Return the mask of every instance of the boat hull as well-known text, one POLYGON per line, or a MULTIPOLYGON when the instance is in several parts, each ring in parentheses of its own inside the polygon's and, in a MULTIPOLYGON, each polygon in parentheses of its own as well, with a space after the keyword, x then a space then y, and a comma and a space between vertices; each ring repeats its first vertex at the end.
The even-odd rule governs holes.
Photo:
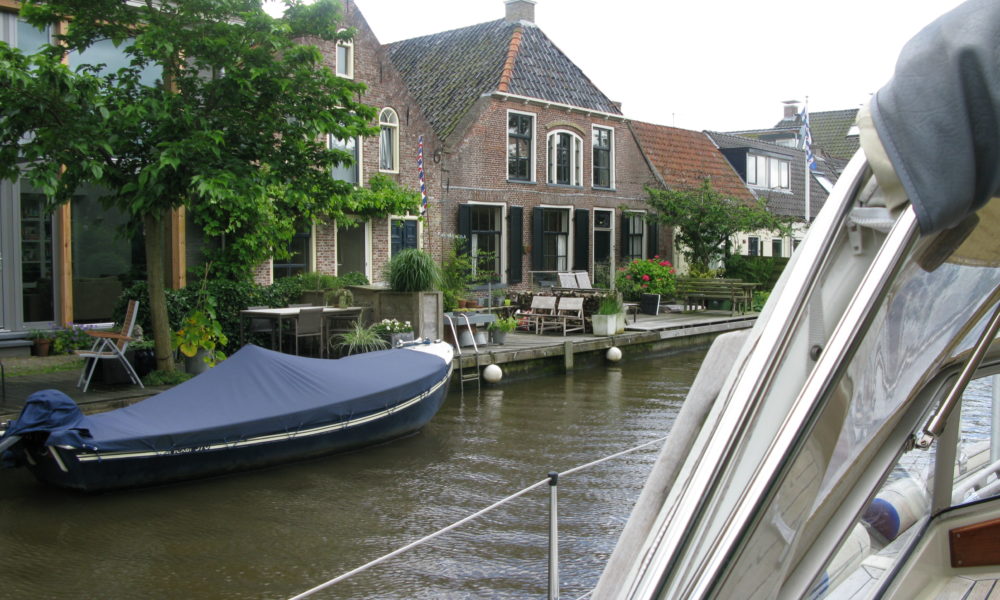
POLYGON ((446 376, 430 389, 413 398, 376 413, 288 432, 282 431, 235 442, 222 441, 195 447, 139 452, 96 452, 81 448, 25 443, 27 467, 39 481, 63 488, 92 492, 156 485, 184 480, 210 477, 348 451, 398 438, 416 432, 429 422, 441 407, 447 394, 451 372, 450 368, 446 376))

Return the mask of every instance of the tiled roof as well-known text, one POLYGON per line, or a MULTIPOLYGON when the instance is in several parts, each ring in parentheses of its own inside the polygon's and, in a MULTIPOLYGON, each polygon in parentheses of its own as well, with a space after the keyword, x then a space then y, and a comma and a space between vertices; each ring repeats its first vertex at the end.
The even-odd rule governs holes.
MULTIPOLYGON (((849 160, 860 147, 859 135, 847 135, 856 122, 858 109, 844 109, 846 110, 809 112, 810 130, 814 147, 818 153, 834 158, 849 160)), ((799 116, 784 118, 776 124, 775 129, 789 129, 797 131, 802 124, 799 116)))
POLYGON ((617 108, 551 41, 541 30, 531 23, 498 20, 468 27, 393 43, 386 46, 390 58, 403 77, 437 134, 442 138, 447 138, 476 101, 484 95, 497 91, 604 112, 621 114, 617 108))
POLYGON ((631 126, 643 152, 669 189, 697 188, 706 177, 710 178, 714 189, 724 195, 739 200, 751 201, 755 198, 730 164, 705 133, 635 121, 631 121, 631 126))
MULTIPOLYGON (((805 151, 751 138, 716 132, 707 132, 708 135, 721 150, 747 150, 752 149, 764 152, 770 155, 786 156, 790 161, 790 191, 760 189, 755 190, 758 197, 766 198, 768 207, 774 214, 791 217, 804 218, 805 186, 805 151)), ((810 177, 810 218, 815 218, 829 195, 814 177, 810 177)), ((836 181, 836 174, 829 173, 825 176, 832 181, 836 181)), ((745 153, 737 152, 731 155, 745 157, 745 153)))

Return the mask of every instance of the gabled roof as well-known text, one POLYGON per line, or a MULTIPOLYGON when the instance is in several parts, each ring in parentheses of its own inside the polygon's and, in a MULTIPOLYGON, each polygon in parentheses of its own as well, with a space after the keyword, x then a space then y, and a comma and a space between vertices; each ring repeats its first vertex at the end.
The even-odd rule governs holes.
MULTIPOLYGON (((778 215, 799 218, 804 218, 805 184, 805 151, 752 138, 717 132, 706 133, 720 150, 731 160, 737 156, 745 161, 746 151, 752 150, 772 156, 786 156, 790 162, 790 190, 759 189, 755 191, 758 197, 766 197, 768 209, 778 215)), ((835 181, 835 175, 813 173, 809 178, 810 186, 810 219, 814 219, 825 202, 829 194, 816 178, 821 176, 835 181)), ((745 173, 745 163, 742 171, 737 166, 736 171, 745 173)))
POLYGON ((670 189, 697 188, 706 177, 710 178, 714 189, 725 196, 742 201, 754 200, 754 196, 730 164, 705 133, 635 121, 629 123, 645 156, 663 184, 670 189))
POLYGON ((528 22, 509 22, 502 19, 468 27, 393 43, 386 46, 390 58, 403 77, 436 132, 442 139, 447 137, 479 98, 494 92, 501 92, 613 114, 621 114, 619 110, 537 26, 528 22))
MULTIPOLYGON (((844 160, 850 160, 861 145, 858 133, 849 134, 857 119, 858 109, 846 109, 844 110, 813 112, 809 112, 810 131, 813 142, 813 147, 827 156, 844 160)), ((775 129, 790 129, 797 132, 801 125, 801 116, 785 117, 775 125, 775 129)))

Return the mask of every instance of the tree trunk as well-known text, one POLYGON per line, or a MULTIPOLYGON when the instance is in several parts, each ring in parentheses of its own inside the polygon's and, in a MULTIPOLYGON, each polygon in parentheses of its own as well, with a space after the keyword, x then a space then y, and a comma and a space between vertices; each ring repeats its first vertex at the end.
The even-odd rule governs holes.
POLYGON ((174 364, 170 330, 165 293, 164 250, 164 214, 160 214, 148 214, 144 215, 145 243, 147 270, 147 286, 149 298, 154 342, 154 349, 157 370, 174 371, 174 364))

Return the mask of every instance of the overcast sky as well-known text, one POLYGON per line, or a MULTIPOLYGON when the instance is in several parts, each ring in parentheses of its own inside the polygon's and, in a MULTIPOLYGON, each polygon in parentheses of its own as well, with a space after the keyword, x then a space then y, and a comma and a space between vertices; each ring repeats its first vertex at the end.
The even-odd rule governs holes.
MULTIPOLYGON (((622 102, 626 117, 695 130, 725 131, 772 127, 781 117, 783 100, 809 101, 810 112, 856 108, 889 79, 903 44, 932 20, 962 2, 958 0, 536 0, 536 24, 610 99, 622 102)), ((355 0, 378 38, 383 43, 444 31, 500 18, 504 15, 504 0, 355 0)))

